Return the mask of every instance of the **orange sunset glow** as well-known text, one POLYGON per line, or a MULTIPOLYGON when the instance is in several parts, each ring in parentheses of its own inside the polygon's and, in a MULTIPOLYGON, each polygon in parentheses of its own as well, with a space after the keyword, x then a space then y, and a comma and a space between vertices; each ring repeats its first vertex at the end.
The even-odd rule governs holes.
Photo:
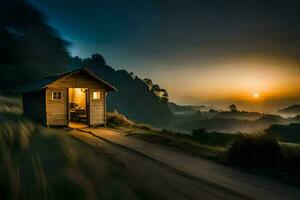
MULTIPOLYGON (((206 64, 207 68, 195 68, 193 64, 188 65, 184 68, 173 70, 164 71, 154 75, 158 77, 166 88, 168 88, 172 97, 178 101, 184 103, 190 100, 194 102, 217 101, 256 101, 252 103, 266 103, 273 100, 287 100, 291 98, 296 98, 299 96, 300 88, 300 83, 299 78, 300 70, 295 67, 295 64, 286 62, 264 62, 261 59, 256 61, 250 60, 234 61, 236 62, 214 63, 206 64), (167 75, 174 77, 174 79, 167 79, 163 78, 167 75)), ((249 104, 248 109, 252 106, 249 104)))

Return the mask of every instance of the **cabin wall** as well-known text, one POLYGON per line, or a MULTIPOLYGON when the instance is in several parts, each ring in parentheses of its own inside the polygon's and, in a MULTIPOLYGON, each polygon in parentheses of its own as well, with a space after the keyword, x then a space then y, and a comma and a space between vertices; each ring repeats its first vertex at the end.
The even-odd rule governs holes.
POLYGON ((106 120, 106 116, 105 118, 106 113, 105 111, 106 93, 105 89, 90 89, 89 92, 90 111, 90 125, 101 125, 105 124, 106 120), (98 92, 96 91, 100 91, 100 99, 94 99, 93 96, 93 92, 98 92))
POLYGON ((101 125, 105 124, 105 103, 106 93, 105 86, 97 80, 90 76, 81 72, 76 74, 62 78, 48 85, 46 92, 47 93, 46 97, 47 107, 46 105, 47 111, 47 125, 68 125, 68 88, 89 88, 89 96, 87 104, 90 103, 87 106, 89 118, 89 125, 101 125), (52 100, 52 91, 62 91, 62 97, 61 101, 56 100, 52 100), (100 91, 100 99, 93 99, 93 91, 100 91))
POLYGON ((47 125, 52 126, 63 126, 68 125, 68 107, 67 109, 68 101, 68 89, 66 88, 47 88, 46 91, 46 101, 47 125), (52 93, 55 92, 61 92, 61 99, 52 99, 52 93))
POLYGON ((43 90, 39 92, 24 93, 23 96, 23 114, 28 117, 32 119, 34 121, 41 124, 46 125, 46 113, 45 94, 45 90, 43 90))

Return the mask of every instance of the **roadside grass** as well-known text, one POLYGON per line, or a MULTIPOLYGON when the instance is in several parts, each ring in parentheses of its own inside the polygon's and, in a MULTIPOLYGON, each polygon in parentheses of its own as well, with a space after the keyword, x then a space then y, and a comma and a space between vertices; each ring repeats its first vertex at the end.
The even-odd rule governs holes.
POLYGON ((116 111, 112 112, 107 112, 106 115, 107 126, 111 127, 112 128, 118 128, 122 127, 129 128, 137 128, 143 130, 150 130, 155 129, 149 125, 140 123, 136 123, 131 120, 130 120, 125 116, 121 114, 116 111))
POLYGON ((295 186, 300 187, 300 144, 292 144, 282 143, 278 142, 274 136, 267 134, 256 134, 252 135, 238 135, 235 140, 226 152, 224 159, 224 164, 230 165, 249 173, 256 174, 281 181, 295 186))
MULTIPOLYGON (((227 145, 229 145, 229 140, 228 143, 222 142, 219 140, 215 140, 210 136, 203 140, 195 131, 194 135, 191 135, 169 130, 163 129, 164 130, 157 129, 147 125, 133 122, 117 112, 108 113, 107 118, 107 125, 118 130, 119 132, 123 133, 128 136, 158 144, 165 145, 175 150, 182 151, 189 154, 204 157, 208 159, 218 160, 220 158, 225 154, 227 145)), ((217 137, 219 133, 215 133, 213 137, 217 137)), ((225 133, 220 133, 224 137, 225 133)))
POLYGON ((282 143, 281 146, 284 158, 284 161, 281 167, 286 171, 289 171, 298 176, 299 179, 300 177, 300 144, 290 144, 282 143))
POLYGON ((12 113, 0 113, 0 199, 132 199, 129 194, 133 192, 129 189, 123 174, 122 166, 116 164, 106 152, 100 150, 96 151, 86 144, 78 140, 67 135, 64 130, 44 128, 19 115, 12 113))
POLYGON ((0 113, 5 113, 18 114, 22 114, 22 101, 20 97, 19 96, 13 97, 9 97, 1 96, 0 94, 0 113))
POLYGON ((120 117, 121 114, 115 112, 110 115, 111 118, 116 118, 122 122, 111 124, 109 122, 109 125, 128 136, 158 144, 167 146, 176 150, 197 156, 216 161, 220 163, 237 167, 246 172, 262 175, 281 180, 287 183, 300 186, 300 144, 290 144, 278 142, 277 138, 272 135, 263 133, 246 134, 236 133, 238 134, 233 134, 214 132, 208 132, 204 129, 194 129, 191 134, 187 134, 169 130, 162 129, 164 130, 157 129, 141 124, 135 123, 132 121, 128 122, 126 117, 120 117))

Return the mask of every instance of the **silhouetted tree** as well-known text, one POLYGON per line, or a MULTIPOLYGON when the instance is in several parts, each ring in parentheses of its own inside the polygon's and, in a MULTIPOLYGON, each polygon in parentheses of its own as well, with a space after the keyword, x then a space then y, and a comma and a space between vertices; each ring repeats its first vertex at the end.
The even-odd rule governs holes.
POLYGON ((51 27, 46 24, 44 17, 39 11, 23 0, 0 0, 0 68, 2 73, 0 77, 0 89, 2 90, 14 88, 22 84, 30 81, 50 74, 57 73, 67 70, 67 66, 70 58, 66 48, 68 43, 59 37, 59 36, 51 27))
POLYGON ((232 112, 237 112, 237 108, 236 105, 233 104, 229 106, 229 111, 232 112))

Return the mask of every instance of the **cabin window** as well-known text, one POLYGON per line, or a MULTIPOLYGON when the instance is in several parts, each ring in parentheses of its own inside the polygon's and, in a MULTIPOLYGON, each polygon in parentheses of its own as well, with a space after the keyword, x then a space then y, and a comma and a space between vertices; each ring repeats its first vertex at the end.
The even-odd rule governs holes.
POLYGON ((57 92, 52 92, 52 100, 60 100, 62 97, 61 92, 55 91, 57 92))
POLYGON ((93 94, 93 99, 95 100, 99 100, 100 98, 100 91, 94 91, 93 94))

